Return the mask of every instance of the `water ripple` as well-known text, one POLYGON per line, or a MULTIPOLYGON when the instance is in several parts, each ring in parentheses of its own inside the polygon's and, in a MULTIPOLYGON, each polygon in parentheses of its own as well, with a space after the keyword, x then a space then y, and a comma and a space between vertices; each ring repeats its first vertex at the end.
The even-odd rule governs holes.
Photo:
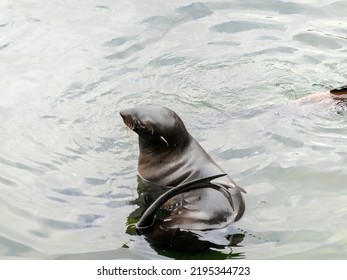
POLYGON ((240 247, 231 248, 236 255, 248 258, 306 258, 345 257, 346 239, 345 225, 347 198, 344 192, 347 173, 346 132, 346 105, 331 102, 309 103, 299 107, 294 99, 344 84, 347 80, 345 67, 346 53, 345 1, 313 1, 309 3, 247 0, 200 2, 139 2, 111 1, 103 3, 87 0, 82 6, 76 0, 44 3, 38 0, 34 7, 18 2, 0 9, 0 52, 1 56, 0 105, 0 205, 2 222, 0 226, 0 258, 169 258, 178 258, 184 255, 166 254, 152 247, 141 237, 132 234, 126 227, 133 222, 130 214, 135 210, 132 201, 138 196, 136 176, 138 145, 136 134, 126 129, 119 115, 119 110, 145 103, 157 103, 174 109, 184 120, 189 131, 236 182, 246 189, 247 212, 237 226, 249 232, 240 247))
POLYGON ((295 34, 294 39, 311 46, 321 49, 339 49, 343 47, 343 44, 342 44, 335 40, 323 34, 315 33, 311 31, 307 31, 296 35, 295 34))
POLYGON ((272 30, 285 31, 286 29, 285 25, 280 24, 268 23, 241 20, 239 21, 231 21, 215 25, 209 28, 213 31, 217 32, 230 33, 230 34, 235 33, 247 31, 260 29, 261 30, 268 30, 268 31, 272 30))

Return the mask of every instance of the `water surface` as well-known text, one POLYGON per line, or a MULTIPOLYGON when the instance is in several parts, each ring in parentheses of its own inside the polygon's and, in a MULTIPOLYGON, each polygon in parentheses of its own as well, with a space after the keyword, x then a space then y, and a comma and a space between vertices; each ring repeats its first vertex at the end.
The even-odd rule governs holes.
POLYGON ((303 259, 347 259, 347 194, 346 190, 347 168, 347 141, 346 118, 341 107, 326 103, 297 106, 294 99, 346 83, 347 23, 345 16, 346 1, 304 1, 285 2, 273 0, 260 1, 215 1, 205 2, 173 1, 169 3, 153 0, 144 2, 96 0, 76 1, 5 1, 0 3, 0 193, 0 259, 93 259, 112 258, 141 259, 186 258, 303 259), (153 249, 144 238, 126 233, 129 214, 137 208, 131 203, 137 196, 136 170, 138 151, 136 136, 127 130, 118 114, 120 109, 144 103, 156 103, 172 108, 182 117, 191 133, 220 165, 247 191, 247 212, 236 225, 246 236, 239 246, 192 255, 153 249))

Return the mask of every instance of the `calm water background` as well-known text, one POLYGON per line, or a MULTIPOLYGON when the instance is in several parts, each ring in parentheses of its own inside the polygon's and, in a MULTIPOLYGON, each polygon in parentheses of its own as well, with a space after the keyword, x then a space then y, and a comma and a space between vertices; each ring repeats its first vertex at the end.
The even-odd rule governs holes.
MULTIPOLYGON (((129 215, 136 207, 130 203, 137 196, 136 169, 138 152, 137 137, 126 129, 118 114, 120 109, 144 103, 158 103, 174 109, 184 120, 189 130, 218 163, 248 192, 246 214, 236 226, 245 231, 246 239, 231 252, 245 259, 347 259, 347 118, 338 107, 328 104, 295 105, 295 98, 347 83, 347 1, 321 0, 283 2, 274 0, 262 1, 251 0, 198 2, 182 1, 131 1, 89 0, 81 1, 1 0, 0 7, 0 259, 105 258, 155 259, 195 256, 170 255, 151 248, 143 238, 125 233, 129 215)), ((221 254, 230 255, 226 248, 221 254)))

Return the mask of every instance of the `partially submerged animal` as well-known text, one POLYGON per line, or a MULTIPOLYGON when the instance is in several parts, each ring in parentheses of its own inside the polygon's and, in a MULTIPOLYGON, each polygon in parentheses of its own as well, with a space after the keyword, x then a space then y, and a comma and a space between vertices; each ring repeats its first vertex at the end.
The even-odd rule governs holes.
POLYGON ((309 104, 319 102, 336 102, 347 101, 347 85, 336 88, 335 88, 329 91, 316 93, 305 96, 296 100, 300 104, 309 104))
POLYGON ((151 204, 138 223, 136 228, 141 232, 154 228, 166 230, 174 229, 187 230, 206 230, 223 228, 240 219, 245 212, 245 202, 242 194, 244 190, 236 185, 234 181, 217 165, 199 144, 188 132, 182 120, 173 110, 157 105, 142 105, 119 112, 125 124, 139 136, 139 148, 140 152, 138 162, 139 181, 146 189, 151 200, 151 204))

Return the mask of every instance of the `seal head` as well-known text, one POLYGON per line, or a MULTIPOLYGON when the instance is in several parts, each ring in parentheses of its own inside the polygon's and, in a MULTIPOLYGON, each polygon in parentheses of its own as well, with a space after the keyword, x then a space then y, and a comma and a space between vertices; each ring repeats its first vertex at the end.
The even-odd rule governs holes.
POLYGON ((127 126, 139 135, 139 141, 141 152, 150 152, 155 144, 155 150, 166 150, 167 148, 171 149, 180 146, 184 146, 189 139, 189 135, 182 120, 180 118, 176 113, 164 107, 153 105, 146 105, 144 106, 140 106, 130 109, 121 111, 120 114, 127 126))
POLYGON ((181 118, 173 111, 167 108, 156 105, 142 105, 130 109, 121 111, 120 114, 128 127, 138 134, 139 138, 139 151, 138 170, 141 178, 161 186, 176 186, 179 184, 219 174, 225 173, 210 157, 188 132, 181 118))

